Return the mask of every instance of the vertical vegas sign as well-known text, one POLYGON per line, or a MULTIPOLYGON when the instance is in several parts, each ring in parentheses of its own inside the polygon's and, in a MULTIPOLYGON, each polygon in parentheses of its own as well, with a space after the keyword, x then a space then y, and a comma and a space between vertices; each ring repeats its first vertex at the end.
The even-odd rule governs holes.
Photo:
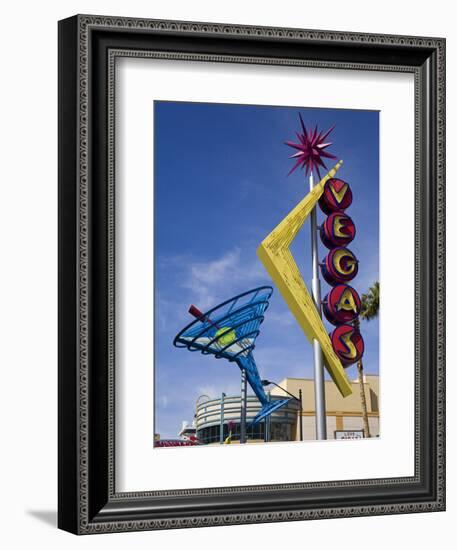
POLYGON ((352 193, 349 184, 340 179, 332 178, 327 181, 322 195, 319 201, 320 208, 328 216, 320 228, 321 241, 329 251, 321 265, 322 276, 329 285, 333 287, 323 300, 323 312, 328 322, 335 326, 330 338, 334 350, 344 367, 351 365, 362 358, 364 350, 364 342, 359 330, 352 324, 360 314, 361 306, 361 300, 356 290, 347 284, 357 276, 358 270, 358 260, 352 251, 346 247, 355 239, 356 230, 353 220, 344 212, 352 203, 352 193))

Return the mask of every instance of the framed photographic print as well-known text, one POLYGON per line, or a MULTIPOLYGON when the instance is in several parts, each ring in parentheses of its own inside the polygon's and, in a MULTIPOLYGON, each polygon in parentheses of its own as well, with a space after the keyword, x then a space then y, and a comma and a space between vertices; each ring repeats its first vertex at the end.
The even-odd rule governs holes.
POLYGON ((445 510, 444 317, 445 39, 77 15, 59 22, 59 528, 80 534, 445 510))

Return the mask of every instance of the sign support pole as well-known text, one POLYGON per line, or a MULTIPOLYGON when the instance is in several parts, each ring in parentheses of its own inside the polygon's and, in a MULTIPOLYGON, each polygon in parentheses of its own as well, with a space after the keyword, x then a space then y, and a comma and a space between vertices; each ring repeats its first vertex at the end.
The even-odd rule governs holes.
POLYGON ((299 388, 299 394, 300 408, 299 423, 300 421, 299 427, 300 441, 303 441, 303 401, 302 390, 303 389, 299 388))
POLYGON ((240 426, 240 444, 246 443, 246 428, 247 406, 247 382, 246 373, 244 367, 241 370, 241 403, 240 426))
MULTIPOLYGON (((314 338, 313 343, 314 365, 314 379, 315 409, 316 439, 321 440, 327 439, 325 397, 324 361, 321 347, 318 341, 314 338)), ((322 317, 321 308, 321 295, 319 275, 319 265, 317 235, 317 214, 315 205, 310 215, 311 227, 311 244, 312 266, 312 293, 314 301, 320 317, 322 317)), ((310 190, 314 189, 314 180, 312 170, 309 179, 310 190)))
POLYGON ((224 422, 225 402, 226 393, 222 392, 221 397, 221 405, 220 426, 220 444, 223 444, 224 440, 223 433, 224 422))

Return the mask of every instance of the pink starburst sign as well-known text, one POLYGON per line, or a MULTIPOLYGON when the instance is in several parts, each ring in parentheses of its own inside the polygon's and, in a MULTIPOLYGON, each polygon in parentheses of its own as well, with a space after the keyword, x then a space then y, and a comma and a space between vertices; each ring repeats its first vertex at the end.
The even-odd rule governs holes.
POLYGON ((286 141, 285 144, 297 150, 297 152, 289 157, 297 160, 287 175, 290 175, 297 167, 304 168, 306 175, 316 172, 319 178, 321 177, 319 167, 327 168, 322 158, 336 159, 337 157, 325 150, 333 143, 331 142, 324 142, 335 127, 334 125, 325 132, 318 132, 317 124, 313 130, 307 130, 304 124, 301 114, 299 114, 302 132, 296 132, 299 142, 295 143, 291 141, 286 141))

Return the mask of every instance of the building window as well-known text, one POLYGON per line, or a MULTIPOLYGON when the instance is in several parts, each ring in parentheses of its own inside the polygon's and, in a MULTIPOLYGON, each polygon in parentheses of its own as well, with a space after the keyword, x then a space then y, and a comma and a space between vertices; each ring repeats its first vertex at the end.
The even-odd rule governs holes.
MULTIPOLYGON (((197 430, 197 439, 203 444, 215 443, 220 441, 220 425, 214 425, 197 430)), ((265 434, 264 423, 260 423, 255 426, 247 428, 247 440, 264 440, 265 434)), ((240 423, 235 423, 232 428, 232 441, 239 441, 240 437, 240 423)), ((225 440, 229 435, 229 430, 227 424, 224 424, 223 429, 223 439, 225 440)))
POLYGON ((271 425, 271 441, 292 441, 291 432, 291 424, 272 422, 271 425))

